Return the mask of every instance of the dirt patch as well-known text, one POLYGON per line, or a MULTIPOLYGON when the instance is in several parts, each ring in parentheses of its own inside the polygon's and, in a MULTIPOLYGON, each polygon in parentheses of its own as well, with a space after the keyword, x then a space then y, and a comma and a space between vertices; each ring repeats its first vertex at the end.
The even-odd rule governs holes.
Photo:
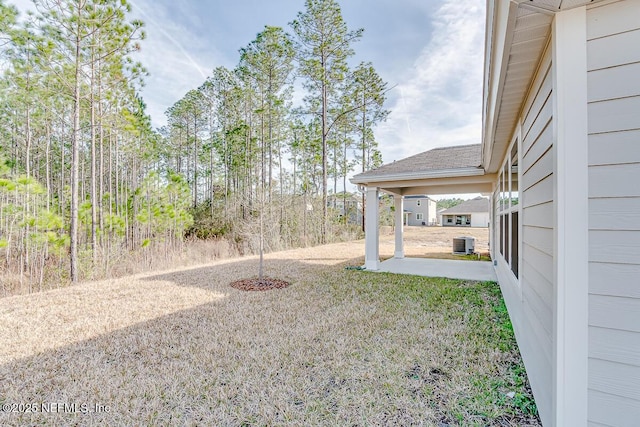
MULTIPOLYGON (((422 257, 448 259, 459 259, 452 255, 453 245, 453 238, 464 236, 474 237, 475 241, 475 252, 483 255, 489 253, 489 230, 488 228, 425 226, 404 226, 403 240, 405 256, 410 257, 422 257)), ((382 227, 380 233, 380 254, 382 258, 394 256, 395 247, 395 237, 393 227, 382 227)))
POLYGON ((243 279, 230 283, 230 286, 237 289, 245 291, 265 291, 275 289, 281 289, 290 286, 290 283, 282 280, 263 277, 265 278, 255 278, 243 279))

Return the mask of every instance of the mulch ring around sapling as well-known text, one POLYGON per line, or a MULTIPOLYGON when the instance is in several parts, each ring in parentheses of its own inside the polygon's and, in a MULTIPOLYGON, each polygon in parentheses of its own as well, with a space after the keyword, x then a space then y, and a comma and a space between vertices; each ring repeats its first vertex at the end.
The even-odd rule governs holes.
POLYGON ((230 286, 237 289, 245 291, 264 291, 274 289, 279 289, 287 287, 291 284, 290 283, 282 280, 266 277, 261 278, 255 278, 243 279, 230 283, 230 286))

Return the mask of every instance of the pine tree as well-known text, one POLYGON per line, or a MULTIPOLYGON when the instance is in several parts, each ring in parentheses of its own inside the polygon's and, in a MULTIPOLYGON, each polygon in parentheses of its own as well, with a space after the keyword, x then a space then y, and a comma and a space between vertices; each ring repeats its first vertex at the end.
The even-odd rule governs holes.
MULTIPOLYGON (((383 106, 386 96, 387 85, 376 72, 371 63, 360 63, 352 75, 352 91, 353 101, 357 108, 357 116, 356 125, 362 172, 382 165, 381 153, 378 149, 378 144, 374 137, 373 129, 379 122, 384 121, 389 113, 383 106)), ((364 232, 365 208, 365 197, 363 192, 362 197, 362 229, 364 232)))
POLYGON ((265 224, 265 200, 271 205, 272 197, 274 156, 281 156, 280 150, 276 153, 274 149, 281 145, 275 136, 280 135, 279 129, 282 125, 283 106, 290 96, 291 86, 292 61, 294 54, 293 46, 289 37, 281 28, 267 26, 247 47, 241 50, 240 67, 241 71, 251 83, 251 87, 255 89, 257 104, 256 108, 259 130, 258 138, 260 150, 260 178, 258 199, 260 203, 259 221, 260 225, 260 256, 259 279, 263 274, 263 263, 265 224))
POLYGON ((355 53, 350 46, 361 37, 364 29, 349 31, 342 17, 341 10, 336 0, 306 0, 305 4, 306 8, 305 12, 300 12, 291 25, 298 39, 298 50, 299 73, 306 78, 304 85, 310 94, 306 101, 308 109, 320 117, 320 136, 322 156, 322 188, 323 220, 321 230, 322 243, 326 241, 327 227, 327 162, 329 133, 335 122, 336 118, 330 118, 331 104, 339 100, 338 86, 345 79, 347 72, 347 59, 355 53))
MULTIPOLYGON (((55 70, 72 101, 73 107, 71 150, 71 170, 70 243, 70 275, 72 282, 77 282, 79 277, 78 264, 78 253, 79 235, 78 231, 80 190, 80 147, 85 140, 81 127, 83 101, 89 98, 91 113, 90 122, 91 130, 89 139, 92 152, 91 159, 91 193, 95 198, 95 139, 93 110, 95 101, 93 93, 96 64, 113 57, 121 57, 135 48, 134 37, 142 25, 141 21, 125 22, 126 15, 130 10, 130 5, 124 0, 67 0, 63 1, 45 0, 37 0, 36 5, 46 25, 44 30, 56 46, 58 52, 57 60, 62 66, 62 70, 55 70), (98 38, 97 33, 98 29, 107 34, 99 39, 105 43, 97 46, 98 38)), ((92 209, 92 243, 95 243, 95 209, 92 209)))

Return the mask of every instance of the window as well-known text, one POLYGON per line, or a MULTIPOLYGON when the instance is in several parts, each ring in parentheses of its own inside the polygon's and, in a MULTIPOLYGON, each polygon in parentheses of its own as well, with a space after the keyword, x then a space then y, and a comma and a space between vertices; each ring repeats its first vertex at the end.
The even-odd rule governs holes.
POLYGON ((423 215, 425 214, 421 213, 417 213, 416 216, 416 220, 423 220, 423 215))
POLYGON ((501 255, 517 279, 519 273, 518 269, 519 257, 519 198, 518 183, 519 179, 518 154, 518 141, 516 138, 512 143, 504 164, 499 174, 498 184, 494 195, 496 216, 495 223, 497 244, 501 255))
POLYGON ((519 252, 518 248, 519 244, 519 237, 518 233, 519 227, 519 221, 518 217, 519 213, 519 207, 517 206, 519 203, 518 178, 518 173, 519 169, 518 164, 518 146, 517 141, 512 146, 509 172, 510 184, 511 228, 511 246, 510 250, 511 256, 511 268, 515 276, 518 277, 518 272, 519 252))

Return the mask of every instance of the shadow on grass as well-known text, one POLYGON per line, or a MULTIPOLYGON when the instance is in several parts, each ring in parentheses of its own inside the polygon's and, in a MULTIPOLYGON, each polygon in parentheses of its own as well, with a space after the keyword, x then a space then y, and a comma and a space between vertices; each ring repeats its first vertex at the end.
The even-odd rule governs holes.
MULTIPOLYGON (((273 402, 262 402, 263 397, 270 394, 267 383, 274 372, 286 369, 278 359, 281 355, 278 342, 286 342, 285 351, 294 351, 297 345, 310 347, 317 344, 303 334, 295 333, 298 344, 287 340, 287 331, 297 331, 302 319, 308 323, 307 313, 320 317, 312 307, 307 310, 305 296, 324 284, 316 281, 318 274, 327 267, 300 260, 269 259, 265 263, 266 274, 281 277, 293 283, 289 288, 257 293, 239 291, 227 286, 232 280, 257 275, 257 260, 242 259, 172 272, 142 276, 140 280, 162 287, 167 282, 183 287, 187 293, 194 288, 215 292, 221 298, 141 322, 133 315, 131 325, 110 330, 105 323, 106 332, 69 344, 52 340, 53 348, 34 354, 29 345, 29 330, 45 327, 50 335, 69 326, 65 322, 72 319, 49 319, 43 314, 47 324, 25 325, 24 331, 15 331, 14 344, 23 348, 25 356, 0 365, 0 405, 0 425, 125 425, 210 424, 250 424, 256 417, 273 422, 283 422, 283 406, 292 414, 308 411, 293 402, 305 397, 304 387, 292 390, 291 395, 272 396, 273 402), (247 369, 252 370, 261 383, 250 380, 247 369), (257 349, 263 349, 261 354, 252 354, 257 349)), ((145 295, 131 294, 111 301, 114 314, 131 315, 128 298, 153 300, 155 294, 151 291, 145 295)), ((84 289, 79 286, 69 288, 79 300, 91 299, 82 295, 84 289)), ((77 316, 91 316, 91 304, 87 301, 86 311, 77 316)), ((329 268, 340 270, 354 258, 329 268)), ((137 311, 152 310, 153 306, 145 306, 137 311)), ((313 354, 308 354, 308 362, 313 361, 313 354)), ((132 279, 131 287, 139 285, 132 279)))
MULTIPOLYGON (((491 285, 344 270, 344 266, 361 264, 361 258, 353 258, 328 266, 315 263, 319 258, 297 260, 268 259, 265 264, 266 274, 292 282, 289 288, 257 293, 238 291, 227 286, 231 281, 257 274, 257 259, 247 259, 141 277, 141 283, 157 286, 178 285, 187 294, 201 289, 224 297, 109 331, 93 337, 0 364, 0 404, 16 404, 17 413, 0 413, 0 425, 266 425, 351 425, 355 424, 404 425, 469 425, 476 420, 483 425, 537 425, 535 418, 456 412, 446 405, 455 405, 449 395, 458 389, 467 390, 465 371, 455 373, 454 367, 474 368, 468 361, 484 357, 486 352, 470 347, 465 322, 474 306, 484 307, 477 315, 488 316, 486 334, 494 334, 493 309, 484 303, 497 297, 491 285), (26 413, 26 404, 33 404, 38 413, 26 413), (42 413, 44 403, 51 413, 42 413), (436 306, 449 308, 437 313, 436 306)), ((126 312, 131 299, 156 297, 152 290, 113 300, 113 312, 126 312)), ((497 374, 505 372, 515 353, 507 347, 504 357, 494 359, 497 374)), ((65 320, 58 319, 58 328, 66 328, 65 320)), ((16 340, 29 338, 17 333, 16 340)), ((502 393, 501 384, 493 393, 502 393)), ((139 286, 132 278, 131 287, 139 286)))
MULTIPOLYGON (((236 280, 257 277, 259 270, 259 261, 254 257, 230 261, 226 261, 212 265, 190 268, 164 273, 146 275, 142 280, 149 281, 169 281, 181 286, 188 286, 218 291, 227 290, 227 285, 236 280)), ((287 281, 293 285, 298 282, 307 280, 311 277, 316 277, 328 268, 340 270, 347 266, 363 264, 363 257, 355 257, 350 259, 325 257, 313 257, 298 259, 288 259, 277 254, 268 254, 264 262, 264 276, 271 277, 287 281)))

